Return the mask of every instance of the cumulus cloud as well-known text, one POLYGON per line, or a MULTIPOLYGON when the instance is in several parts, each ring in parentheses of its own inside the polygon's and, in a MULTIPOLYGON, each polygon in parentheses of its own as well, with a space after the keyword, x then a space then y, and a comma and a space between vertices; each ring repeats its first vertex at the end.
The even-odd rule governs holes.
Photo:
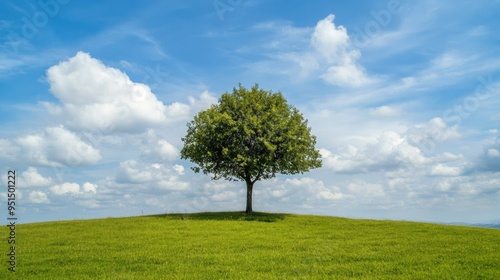
POLYGON ((53 194, 60 195, 69 193, 70 194, 76 194, 80 192, 80 188, 79 184, 73 183, 63 183, 63 184, 51 186, 50 189, 53 194))
POLYGON ((99 208, 99 204, 94 200, 84 200, 82 201, 77 201, 76 204, 85 208, 96 209, 94 208, 99 208))
MULTIPOLYGON (((43 103, 50 113, 61 118, 68 127, 78 130, 95 131, 103 133, 124 132, 134 133, 143 131, 151 127, 187 119, 193 107, 198 105, 177 102, 167 105, 158 100, 147 85, 131 81, 127 75, 118 69, 104 65, 101 61, 91 57, 88 53, 78 52, 75 56, 52 67, 47 70, 47 80, 50 85, 50 89, 54 96, 60 100, 60 105, 48 103, 43 103)), ((200 101, 192 100, 193 103, 207 103, 207 100, 213 101, 208 93, 202 93, 200 101)))
POLYGON ((82 196, 96 194, 98 186, 94 184, 88 182, 84 183, 82 189, 78 183, 73 183, 67 182, 62 184, 54 185, 49 188, 51 192, 55 195, 63 195, 67 194, 74 195, 84 195, 82 196))
POLYGON ((34 187, 44 187, 50 185, 52 181, 52 180, 51 176, 46 178, 39 174, 37 169, 32 167, 30 167, 25 171, 23 172, 19 178, 19 185, 20 185, 27 188, 34 187))
POLYGON ((95 194, 96 192, 97 194, 97 188, 98 186, 94 184, 87 182, 83 184, 83 192, 90 192, 95 194))
POLYGON ((416 166, 420 166, 430 160, 422 154, 419 148, 411 145, 408 142, 403 136, 395 132, 386 132, 372 139, 368 139, 368 142, 364 146, 356 147, 349 145, 341 152, 335 154, 326 149, 320 149, 323 160, 324 166, 332 169, 337 172, 354 173, 360 173, 386 171, 396 169, 405 164, 416 166))
POLYGON ((342 26, 336 26, 333 21, 335 17, 332 13, 324 19, 320 20, 317 24, 315 29, 312 35, 311 42, 317 51, 326 58, 328 62, 334 62, 340 58, 345 57, 346 50, 349 46, 349 37, 347 34, 347 30, 342 26))
POLYGON ((448 176, 457 175, 462 172, 460 167, 453 167, 438 164, 441 163, 462 159, 461 155, 455 155, 450 153, 434 154, 436 144, 455 139, 460 137, 457 127, 447 127, 443 120, 436 118, 424 124, 415 126, 404 133, 400 133, 392 131, 386 131, 374 137, 364 139, 364 144, 356 146, 348 145, 334 154, 326 149, 320 149, 324 166, 332 169, 337 172, 352 173, 361 173, 385 171, 390 171, 402 168, 413 168, 422 169, 433 164, 437 164, 430 168, 430 174, 437 176, 448 176))
POLYGON ((344 87, 360 87, 375 83, 377 79, 368 75, 359 61, 361 53, 353 44, 345 27, 334 24, 335 15, 329 14, 326 18, 319 20, 314 28, 300 28, 294 27, 287 23, 278 23, 274 22, 257 25, 261 30, 264 25, 266 30, 273 30, 272 38, 268 38, 262 47, 264 52, 268 52, 268 56, 273 57, 274 61, 266 61, 253 64, 254 71, 276 73, 287 75, 292 75, 294 79, 303 79, 311 76, 320 78, 328 84, 344 87))
POLYGON ((376 183, 368 183, 364 181, 359 181, 355 182, 349 183, 347 187, 350 192, 354 194, 358 197, 362 197, 377 198, 384 197, 385 193, 383 185, 376 183))
POLYGON ((144 201, 145 204, 150 206, 159 207, 164 205, 165 204, 161 202, 156 198, 146 198, 144 201))
POLYGON ((466 196, 470 194, 486 199, 490 199, 497 202, 500 197, 500 179, 498 174, 492 173, 486 173, 475 177, 469 176, 458 179, 458 190, 460 194, 466 196))
POLYGON ((487 150, 486 155, 490 158, 499 158, 500 156, 500 152, 499 150, 494 148, 491 148, 487 150))
POLYGON ((219 202, 230 201, 234 201, 238 196, 236 192, 230 191, 222 191, 222 192, 214 194, 209 198, 213 201, 219 202))
POLYGON ((354 198, 353 196, 342 192, 339 187, 332 186, 328 187, 324 185, 322 181, 307 177, 302 178, 286 179, 285 182, 285 186, 290 186, 294 187, 294 190, 286 189, 278 189, 276 193, 273 189, 274 194, 278 197, 285 195, 289 195, 294 192, 300 197, 304 198, 305 197, 313 198, 317 201, 321 201, 325 202, 342 200, 354 198))
POLYGON ((495 172, 500 172, 500 137, 498 137, 489 144, 485 146, 481 156, 480 155, 479 161, 476 166, 476 169, 495 172))
POLYGON ((234 187, 234 184, 232 182, 223 180, 212 180, 207 183, 204 184, 204 190, 209 193, 214 192, 218 192, 234 187))
POLYGON ((370 82, 366 76, 363 69, 351 62, 343 64, 334 66, 329 66, 325 73, 320 77, 330 84, 342 86, 357 87, 365 85, 370 82))
POLYGON ((352 197, 344 194, 340 192, 333 192, 330 190, 323 190, 325 191, 320 191, 317 195, 320 199, 327 200, 341 200, 352 197))
POLYGON ((141 184, 147 187, 150 186, 162 190, 184 190, 189 188, 189 183, 179 180, 179 168, 174 166, 170 168, 160 164, 142 164, 134 160, 126 160, 128 161, 121 162, 116 174, 116 182, 123 184, 141 184))
POLYGON ((75 166, 92 164, 98 162, 101 158, 100 152, 96 149, 83 141, 75 134, 67 130, 62 126, 46 128, 42 133, 32 134, 17 138, 16 142, 18 149, 24 153, 23 155, 27 162, 44 166, 75 166))
POLYGON ((175 170, 176 171, 178 175, 184 175, 185 168, 181 165, 175 165, 173 166, 173 170, 175 170))
POLYGON ((307 177, 302 177, 304 178, 300 178, 286 179, 285 182, 286 184, 297 187, 306 186, 306 187, 311 186, 317 185, 318 183, 315 179, 307 177))
POLYGON ((140 167, 139 163, 133 160, 129 160, 120 163, 117 174, 117 181, 121 183, 142 183, 147 182, 152 180, 152 175, 151 170, 153 170, 156 165, 153 165, 146 169, 140 167))
POLYGON ((432 142, 439 143, 460 138, 461 135, 458 131, 458 127, 457 125, 449 127, 443 119, 439 118, 433 118, 428 122, 424 124, 418 125, 411 129, 409 136, 412 143, 420 144, 432 142))
POLYGON ((428 200, 429 196, 436 197, 440 195, 447 197, 451 197, 457 200, 465 199, 469 201, 472 197, 475 200, 482 200, 483 202, 490 201, 496 205, 497 202, 500 197, 500 179, 497 174, 491 173, 479 173, 474 176, 452 176, 444 177, 434 184, 429 184, 428 187, 423 186, 419 188, 414 188, 410 194, 411 197, 416 198, 423 198, 422 204, 423 203, 428 200))
POLYGON ((203 91, 200 95, 198 99, 191 96, 189 98, 190 114, 209 108, 212 104, 218 103, 218 99, 214 96, 214 94, 207 91, 203 91))
POLYGON ((327 67, 326 72, 321 75, 322 79, 331 84, 350 87, 357 87, 365 85, 372 81, 367 75, 363 67, 358 64, 357 62, 361 55, 360 51, 354 48, 350 40, 345 27, 335 25, 334 20, 335 16, 331 14, 324 19, 318 22, 311 38, 311 44, 320 57, 327 62, 327 67))
POLYGON ((142 151, 141 156, 155 160, 166 161, 171 161, 177 159, 180 153, 178 149, 173 145, 166 140, 158 136, 153 130, 149 130, 146 134, 145 141, 144 139, 145 144, 142 151))
POLYGON ((429 174, 435 176, 457 176, 461 175, 462 171, 460 167, 452 166, 448 166, 444 164, 440 163, 437 164, 431 167, 429 174))
POLYGON ((50 90, 60 101, 63 105, 61 106, 46 104, 50 112, 63 118, 68 126, 73 128, 94 131, 134 131, 152 125, 164 123, 167 121, 165 113, 167 107, 158 100, 147 85, 132 82, 126 74, 117 69, 105 65, 100 61, 83 52, 78 52, 75 56, 52 67, 47 70, 47 79, 50 84, 50 90))
POLYGON ((31 191, 28 196, 28 201, 32 203, 39 204, 46 204, 50 203, 50 201, 45 193, 41 191, 31 191))

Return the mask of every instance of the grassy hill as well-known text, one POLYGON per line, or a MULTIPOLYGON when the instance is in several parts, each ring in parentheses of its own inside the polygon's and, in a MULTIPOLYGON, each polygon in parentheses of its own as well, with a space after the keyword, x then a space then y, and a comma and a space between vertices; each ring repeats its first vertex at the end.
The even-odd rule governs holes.
MULTIPOLYGON (((8 271, 7 256, 3 253, 0 279, 345 279, 349 278, 366 279, 500 279, 500 230, 408 222, 362 220, 328 217, 299 215, 256 213, 250 216, 240 212, 181 214, 38 223, 19 225, 17 229, 17 265, 15 275, 8 271)), ((7 242, 4 238, 3 252, 8 253, 7 242)), ((1 232, 2 236, 8 236, 5 225, 1 232)))

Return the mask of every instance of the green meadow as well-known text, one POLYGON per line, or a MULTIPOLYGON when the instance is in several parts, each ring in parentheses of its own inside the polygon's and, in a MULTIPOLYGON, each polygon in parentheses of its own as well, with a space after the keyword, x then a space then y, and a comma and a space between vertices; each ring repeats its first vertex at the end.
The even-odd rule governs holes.
MULTIPOLYGON (((366 220, 304 215, 257 213, 247 215, 242 212, 217 213, 177 214, 22 224, 17 226, 16 259, 16 273, 8 272, 8 245, 5 237, 2 247, 4 251, 0 279, 350 279, 500 279, 500 230, 410 222, 366 220)), ((9 235, 5 226, 1 232, 3 236, 9 235)))

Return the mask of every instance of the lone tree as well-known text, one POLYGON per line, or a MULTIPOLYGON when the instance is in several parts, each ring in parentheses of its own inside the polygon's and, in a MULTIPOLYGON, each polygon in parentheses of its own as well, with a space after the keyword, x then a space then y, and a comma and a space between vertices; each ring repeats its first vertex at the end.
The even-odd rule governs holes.
POLYGON ((256 84, 249 90, 239 84, 239 88, 234 88, 232 94, 226 93, 222 94, 217 105, 212 105, 209 109, 199 112, 188 125, 187 135, 183 138, 184 146, 181 152, 181 158, 190 160, 198 165, 191 168, 197 173, 201 171, 205 174, 211 174, 214 180, 222 178, 234 181, 246 181, 247 195, 246 213, 252 213, 252 193, 254 184, 257 180, 274 178, 277 173, 286 174, 294 174, 306 172, 313 168, 321 167, 320 153, 315 149, 316 137, 310 134, 311 129, 307 127, 307 122, 295 107, 288 105, 282 94, 263 90, 256 84))

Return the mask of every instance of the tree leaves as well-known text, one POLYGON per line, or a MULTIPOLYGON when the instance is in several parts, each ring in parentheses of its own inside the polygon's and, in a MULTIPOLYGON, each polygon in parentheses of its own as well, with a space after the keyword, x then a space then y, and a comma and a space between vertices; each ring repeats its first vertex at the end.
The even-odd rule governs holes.
POLYGON ((188 125, 187 135, 183 138, 184 146, 181 152, 181 158, 190 160, 199 166, 191 168, 196 172, 202 171, 206 174, 211 174, 213 179, 246 180, 254 181, 276 177, 276 173, 289 174, 302 173, 321 166, 319 151, 315 150, 316 138, 310 132, 307 122, 295 107, 288 105, 282 94, 260 89, 257 84, 249 90, 240 85, 230 93, 223 93, 218 104, 197 114, 194 119, 188 125))

